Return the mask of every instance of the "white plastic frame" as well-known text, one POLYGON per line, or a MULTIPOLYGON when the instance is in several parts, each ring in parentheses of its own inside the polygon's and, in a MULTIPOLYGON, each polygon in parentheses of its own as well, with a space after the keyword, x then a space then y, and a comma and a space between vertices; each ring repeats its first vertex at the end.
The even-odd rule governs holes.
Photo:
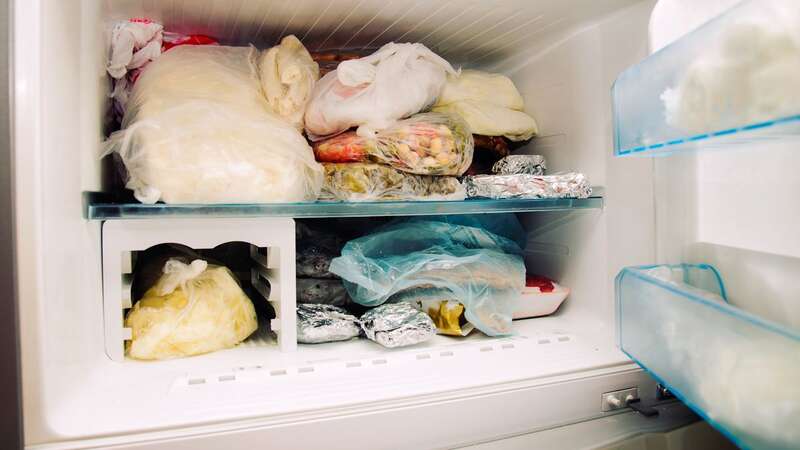
POLYGON ((130 285, 132 269, 131 252, 144 250, 155 245, 166 243, 182 244, 197 249, 212 248, 225 243, 235 241, 246 242, 254 246, 268 249, 267 256, 250 247, 253 264, 251 279, 253 286, 274 306, 276 317, 271 323, 271 328, 277 334, 280 351, 295 351, 297 347, 296 336, 295 257, 295 224, 293 219, 286 218, 200 219, 171 219, 123 220, 104 222, 102 227, 103 295, 105 347, 108 357, 115 361, 124 361, 124 341, 130 339, 130 329, 123 328, 123 309, 131 307, 130 285), (270 289, 266 287, 264 280, 269 281, 270 289))

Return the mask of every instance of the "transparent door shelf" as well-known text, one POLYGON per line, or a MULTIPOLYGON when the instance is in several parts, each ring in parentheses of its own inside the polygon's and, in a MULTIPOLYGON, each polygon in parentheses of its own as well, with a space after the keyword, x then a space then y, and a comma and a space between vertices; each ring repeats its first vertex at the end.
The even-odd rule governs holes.
POLYGON ((615 152, 616 156, 635 155, 645 156, 697 149, 730 147, 740 144, 760 143, 769 140, 800 137, 800 11, 789 2, 780 0, 750 0, 742 3, 624 71, 617 79, 612 90, 615 124, 615 152))
POLYGON ((504 200, 474 199, 459 201, 381 202, 321 202, 266 204, 159 204, 115 203, 105 202, 96 194, 87 195, 87 217, 92 220, 102 220, 148 218, 171 216, 182 217, 290 217, 299 218, 354 217, 467 214, 546 211, 561 211, 599 209, 603 207, 602 188, 592 188, 597 195, 584 199, 508 199, 504 200))
POLYGON ((800 438, 800 330, 786 327, 746 312, 726 302, 725 287, 715 269, 707 265, 677 265, 632 267, 623 269, 616 278, 616 292, 619 347, 682 400, 743 448, 775 449, 795 448, 800 438))

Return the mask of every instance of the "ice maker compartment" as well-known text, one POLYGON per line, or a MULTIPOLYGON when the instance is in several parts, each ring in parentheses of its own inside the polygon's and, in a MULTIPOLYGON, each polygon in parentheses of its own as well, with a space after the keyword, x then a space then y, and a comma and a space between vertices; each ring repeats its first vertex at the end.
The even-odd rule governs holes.
MULTIPOLYGON (((131 330, 123 327, 125 310, 131 308, 134 301, 132 290, 133 271, 138 253, 154 246, 167 243, 184 245, 194 249, 212 249, 228 242, 245 242, 249 244, 250 271, 238 275, 251 285, 272 306, 276 316, 270 323, 270 330, 277 335, 277 344, 281 351, 296 351, 295 278, 295 231, 294 220, 288 218, 196 219, 171 219, 124 220, 103 222, 102 232, 103 264, 103 290, 105 349, 109 358, 116 361, 125 361, 124 350, 125 341, 131 339, 131 330)), ((263 334, 263 329, 254 334, 263 334)))
POLYGON ((795 449, 800 437, 800 330, 786 328, 749 313, 727 303, 722 279, 714 268, 708 265, 687 265, 629 267, 622 270, 616 278, 616 295, 618 322, 618 342, 621 349, 654 376, 673 393, 744 448, 795 449))

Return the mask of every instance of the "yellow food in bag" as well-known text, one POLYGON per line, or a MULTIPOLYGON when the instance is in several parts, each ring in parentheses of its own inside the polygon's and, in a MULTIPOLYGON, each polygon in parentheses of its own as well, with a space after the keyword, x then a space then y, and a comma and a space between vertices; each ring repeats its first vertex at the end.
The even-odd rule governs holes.
POLYGON ((257 320, 254 307, 229 270, 221 266, 209 265, 204 260, 194 260, 190 265, 175 259, 170 259, 164 266, 164 274, 133 307, 125 319, 125 326, 132 329, 132 340, 126 343, 126 352, 131 358, 148 360, 180 357, 201 354, 232 347, 244 340, 257 329, 257 320))

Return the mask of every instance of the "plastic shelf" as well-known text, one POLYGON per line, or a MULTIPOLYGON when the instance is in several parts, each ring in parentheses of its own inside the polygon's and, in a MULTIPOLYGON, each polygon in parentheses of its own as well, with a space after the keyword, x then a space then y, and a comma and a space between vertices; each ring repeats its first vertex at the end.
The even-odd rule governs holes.
POLYGON ((800 434, 800 332, 763 319, 727 303, 723 282, 714 268, 707 265, 677 265, 630 267, 622 270, 616 280, 618 340, 621 349, 673 392, 677 396, 743 448, 774 449, 797 448, 800 434))
POLYGON ((800 10, 786 1, 770 0, 744 2, 626 70, 617 79, 612 89, 615 124, 615 154, 619 156, 634 155, 649 156, 696 149, 729 148, 741 144, 761 143, 765 141, 800 137, 800 23, 800 10))
POLYGON ((86 209, 88 218, 92 220, 101 220, 176 217, 286 217, 301 218, 439 215, 547 211, 561 211, 599 209, 603 207, 602 188, 592 188, 596 195, 585 199, 517 199, 496 200, 476 199, 460 201, 400 202, 360 202, 356 203, 334 202, 285 203, 281 204, 216 204, 212 205, 115 203, 104 201, 101 194, 87 194, 86 209))

